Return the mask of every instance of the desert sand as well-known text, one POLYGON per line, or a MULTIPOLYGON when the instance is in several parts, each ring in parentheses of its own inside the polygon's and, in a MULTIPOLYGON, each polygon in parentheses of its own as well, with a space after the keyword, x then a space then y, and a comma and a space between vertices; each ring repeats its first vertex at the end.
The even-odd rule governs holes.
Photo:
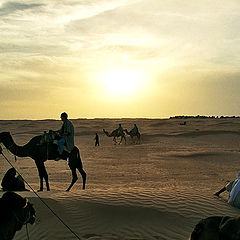
MULTIPOLYGON (((46 202, 81 239, 95 239, 150 240, 154 239, 173 240, 181 240, 188 239, 192 230, 199 220, 206 217, 216 215, 226 215, 233 216, 240 215, 240 210, 227 204, 228 193, 223 193, 221 199, 212 195, 230 180, 235 179, 240 169, 240 119, 186 119, 187 125, 179 125, 184 121, 179 119, 76 119, 72 120, 75 127, 75 144, 80 150, 83 166, 87 174, 86 190, 82 190, 82 180, 78 173, 79 179, 70 192, 65 192, 71 180, 71 172, 65 160, 56 161, 50 160, 45 163, 48 172, 51 191, 38 192, 39 196, 46 202), (138 126, 139 130, 142 135, 141 144, 132 144, 131 139, 127 135, 127 144, 114 145, 113 140, 102 133, 103 127, 110 132, 118 127, 118 123, 122 123, 123 128, 131 129, 135 122, 138 126), (97 131, 100 138, 100 147, 94 147, 94 138, 97 131)), ((66 240, 77 239, 41 202, 32 191, 18 193, 22 196, 28 197, 36 209, 37 219, 34 225, 28 226, 31 240, 66 240)), ((51 129, 56 130, 61 127, 61 121, 53 120, 30 121, 26 120, 1 120, 0 125, 0 131, 10 131, 17 145, 24 145, 33 137, 51 129)), ((16 163, 12 154, 4 148, 4 153, 35 191, 39 189, 39 182, 37 169, 33 160, 29 158, 17 158, 16 163)), ((1 155, 0 175, 1 179, 10 166, 1 155)), ((17 233, 14 239, 19 240, 27 239, 25 227, 17 233)))

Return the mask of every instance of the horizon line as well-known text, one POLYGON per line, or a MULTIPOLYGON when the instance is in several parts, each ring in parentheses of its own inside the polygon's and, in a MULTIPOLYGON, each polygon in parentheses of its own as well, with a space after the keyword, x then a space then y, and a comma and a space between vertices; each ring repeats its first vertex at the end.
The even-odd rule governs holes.
MULTIPOLYGON (((174 115, 176 116, 162 117, 98 117, 90 118, 92 117, 72 118, 68 118, 71 120, 88 120, 112 119, 134 119, 172 119, 191 118, 199 118, 203 117, 210 118, 240 118, 240 116, 236 115, 220 115, 222 116, 216 115, 174 115)), ((61 119, 52 118, 36 119, 22 119, 18 118, 20 119, 0 119, 0 121, 61 121, 61 119)))

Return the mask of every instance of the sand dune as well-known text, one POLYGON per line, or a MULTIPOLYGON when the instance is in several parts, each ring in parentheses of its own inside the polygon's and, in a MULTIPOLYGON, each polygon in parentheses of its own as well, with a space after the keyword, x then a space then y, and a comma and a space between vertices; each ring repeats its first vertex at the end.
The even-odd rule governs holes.
MULTIPOLYGON (((240 215, 240 210, 229 206, 226 201, 229 196, 225 192, 222 199, 214 197, 213 193, 220 189, 226 182, 235 178, 239 168, 240 119, 187 119, 187 126, 178 125, 183 121, 177 119, 75 119, 74 122, 76 134, 75 141, 80 150, 84 168, 88 175, 86 191, 81 190, 81 177, 70 192, 65 191, 71 180, 71 174, 66 161, 47 161, 46 166, 49 176, 51 191, 38 193, 43 199, 81 239, 92 239, 105 240, 112 239, 134 240, 150 239, 183 240, 188 238, 196 223, 202 218, 214 215, 228 215, 233 216, 240 215), (137 124, 142 135, 141 144, 132 144, 131 139, 127 135, 127 144, 114 145, 112 139, 102 133, 103 127, 109 131, 114 130, 120 122, 129 131, 135 122, 137 124), (94 136, 97 131, 100 137, 100 147, 94 148, 94 136)), ((32 192, 19 193, 29 198, 34 204, 37 214, 36 224, 29 226, 30 239, 38 240, 66 240, 77 239, 40 201, 32 192)), ((10 131, 16 143, 22 145, 26 143, 33 137, 51 129, 60 129, 61 121, 52 120, 32 121, 25 120, 23 121, 0 121, 0 131, 10 131)), ((19 158, 15 163, 14 156, 4 149, 4 153, 36 191, 39 186, 38 174, 33 160, 29 158, 19 158)), ((2 176, 10 166, 1 156, 0 176, 2 176)), ((14 238, 18 240, 26 239, 26 232, 24 227, 14 238)))
MULTIPOLYGON (((182 239, 187 239, 194 226, 195 223, 206 216, 219 215, 223 214, 233 216, 240 214, 240 210, 232 207, 219 199, 209 195, 186 189, 172 191, 168 189, 157 190, 152 188, 147 191, 143 188, 135 188, 131 192, 122 189, 120 191, 96 189, 92 191, 88 190, 83 193, 73 193, 55 192, 40 194, 44 196, 44 200, 71 228, 81 239, 182 239)), ((35 208, 38 209, 38 219, 35 225, 28 228, 33 239, 76 239, 73 234, 58 221, 35 197, 30 197, 30 201, 34 203, 35 208)), ((24 230, 16 234, 16 239, 24 239, 24 230)))

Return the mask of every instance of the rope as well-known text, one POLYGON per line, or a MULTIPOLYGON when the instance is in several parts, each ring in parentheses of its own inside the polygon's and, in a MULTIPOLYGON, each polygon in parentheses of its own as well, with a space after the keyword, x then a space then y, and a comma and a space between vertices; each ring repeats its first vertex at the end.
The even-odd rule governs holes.
MULTIPOLYGON (((25 179, 24 181, 27 185, 39 199, 52 213, 70 232, 78 239, 81 240, 79 236, 62 220, 47 204, 34 190, 25 179)), ((2 151, 1 145, 0 147, 0 154, 2 154, 6 161, 14 168, 14 166, 12 164, 7 158, 2 151)), ((24 179, 21 174, 17 171, 17 170, 16 168, 16 172, 24 179)))
POLYGON ((27 225, 26 223, 26 227, 27 239, 27 240, 31 239, 29 237, 29 234, 27 225))
MULTIPOLYGON (((7 151, 8 153, 13 155, 16 163, 17 160, 16 155, 12 153, 11 153, 9 149, 2 145, 2 143, 0 143, 0 155, 3 149, 7 151)), ((15 144, 13 144, 8 148, 10 148, 15 144)))
POLYGON ((229 218, 228 216, 223 216, 219 225, 219 229, 222 225, 223 223, 224 225, 225 220, 229 218))

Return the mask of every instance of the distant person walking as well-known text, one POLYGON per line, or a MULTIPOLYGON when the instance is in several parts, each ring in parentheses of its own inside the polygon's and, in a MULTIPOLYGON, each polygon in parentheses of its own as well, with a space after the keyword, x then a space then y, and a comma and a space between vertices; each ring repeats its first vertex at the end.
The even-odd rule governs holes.
POLYGON ((61 115, 61 119, 63 122, 61 129, 57 131, 59 132, 61 137, 58 141, 58 146, 59 158, 61 158, 63 152, 64 146, 65 143, 67 148, 70 151, 72 151, 74 147, 74 127, 71 121, 69 120, 68 119, 68 114, 65 112, 64 111, 61 115))
POLYGON ((99 137, 97 133, 96 134, 94 140, 95 138, 95 147, 98 146, 100 146, 99 141, 99 137))

